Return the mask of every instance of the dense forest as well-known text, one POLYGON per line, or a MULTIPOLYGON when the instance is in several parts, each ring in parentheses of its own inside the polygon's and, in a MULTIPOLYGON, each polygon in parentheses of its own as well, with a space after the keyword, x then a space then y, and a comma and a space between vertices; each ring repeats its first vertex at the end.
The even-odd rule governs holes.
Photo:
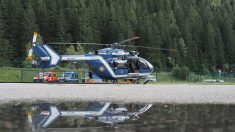
MULTIPOLYGON (((34 31, 38 31, 43 37, 46 42, 86 42, 111 43, 135 36, 142 38, 135 42, 135 45, 156 47, 177 49, 177 52, 137 49, 133 49, 140 51, 140 56, 144 57, 157 67, 163 69, 171 69, 176 66, 186 66, 192 71, 198 72, 203 71, 215 71, 216 69, 231 70, 235 70, 235 0, 0 0, 0 66, 17 67, 24 67, 23 63, 27 54, 27 49, 32 39, 32 35, 34 31)), ((67 46, 54 46, 58 52, 63 53, 67 46)), ((86 52, 97 49, 99 47, 84 47, 86 52)))

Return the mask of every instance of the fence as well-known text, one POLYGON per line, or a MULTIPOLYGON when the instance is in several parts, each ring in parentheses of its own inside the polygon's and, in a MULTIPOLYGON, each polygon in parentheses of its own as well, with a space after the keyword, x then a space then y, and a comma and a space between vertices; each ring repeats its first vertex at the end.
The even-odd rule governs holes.
MULTIPOLYGON (((61 70, 53 69, 33 69, 15 68, 0 68, 0 82, 33 82, 33 78, 38 75, 39 72, 50 72, 48 71, 56 72, 58 76, 60 76, 65 72, 77 72, 79 76, 78 78, 80 83, 85 77, 88 72, 88 70, 86 69, 65 69, 61 70)), ((195 73, 191 72, 187 74, 186 80, 182 80, 175 78, 172 74, 172 72, 167 72, 157 71, 159 72, 154 72, 153 75, 156 76, 157 80, 157 82, 169 83, 182 82, 200 82, 209 81, 207 82, 216 81, 222 81, 231 83, 235 83, 235 72, 225 73, 220 73, 222 74, 216 73, 203 74, 201 73, 195 73)))
POLYGON ((155 75, 157 77, 157 81, 160 82, 167 82, 171 83, 178 82, 224 82, 235 83, 235 72, 226 73, 222 73, 220 74, 216 72, 212 73, 206 73, 208 74, 203 73, 199 73, 191 72, 187 74, 186 73, 186 78, 185 80, 181 80, 174 77, 172 73, 173 72, 156 72, 155 75))
POLYGON ((21 71, 19 69, 9 68, 0 68, 0 82, 21 82, 20 78, 21 76, 21 71))
POLYGON ((36 76, 38 76, 40 72, 53 72, 57 73, 57 76, 61 76, 64 72, 74 72, 78 73, 78 78, 80 83, 83 79, 84 79, 86 75, 85 74, 89 71, 86 69, 67 69, 63 70, 49 69, 28 69, 10 68, 1 68, 0 71, 0 82, 33 82, 33 78, 36 76))

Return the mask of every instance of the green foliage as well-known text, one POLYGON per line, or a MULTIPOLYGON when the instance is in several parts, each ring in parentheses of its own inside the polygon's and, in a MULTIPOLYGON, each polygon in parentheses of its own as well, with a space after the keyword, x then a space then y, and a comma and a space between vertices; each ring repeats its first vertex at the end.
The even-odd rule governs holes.
POLYGON ((65 54, 76 55, 81 54, 85 54, 85 52, 83 48, 79 43, 78 45, 74 46, 72 45, 67 48, 66 47, 66 51, 65 54))
POLYGON ((233 65, 232 63, 229 67, 230 71, 233 71, 234 73, 235 69, 235 62, 233 65))
POLYGON ((0 73, 0 82, 20 82, 20 70, 19 69, 5 68, 1 68, 0 71, 1 75, 0 73))
POLYGON ((174 66, 172 73, 173 71, 173 75, 176 79, 183 80, 187 80, 188 77, 190 73, 189 68, 185 66, 179 67, 180 66, 176 66, 175 68, 174 66))
MULTIPOLYGON (((136 45, 163 48, 170 48, 177 49, 177 52, 140 49, 132 49, 140 51, 140 55, 148 60, 157 67, 161 67, 161 69, 172 69, 175 65, 186 66, 192 71, 200 71, 218 69, 226 69, 225 64, 231 65, 235 63, 235 14, 235 5, 233 0, 149 0, 145 1, 139 0, 126 0, 122 1, 112 0, 42 0, 16 0, 12 1, 6 0, 0 0, 0 66, 24 67, 24 59, 32 41, 32 33, 37 30, 44 38, 44 42, 82 42, 113 43, 134 36, 138 36, 142 39, 136 41, 136 45), (171 58, 170 62, 167 58, 171 58)), ((81 53, 78 46, 68 47, 64 45, 53 46, 57 52, 62 54, 69 53, 78 54, 101 48, 93 46, 84 46, 81 53)))
POLYGON ((177 46, 177 64, 181 66, 186 65, 187 50, 185 43, 183 38, 180 38, 179 43, 177 46))
POLYGON ((4 14, 3 12, 5 8, 4 8, 5 6, 3 2, 1 3, 2 7, 0 9, 0 49, 1 47, 0 56, 1 56, 0 59, 0 64, 1 68, 3 66, 10 66, 11 64, 11 63, 9 59, 12 58, 12 48, 10 44, 9 45, 9 41, 10 40, 6 39, 5 35, 6 31, 4 29, 6 25, 5 26, 4 19, 4 14), (3 50, 6 49, 8 50, 3 50))

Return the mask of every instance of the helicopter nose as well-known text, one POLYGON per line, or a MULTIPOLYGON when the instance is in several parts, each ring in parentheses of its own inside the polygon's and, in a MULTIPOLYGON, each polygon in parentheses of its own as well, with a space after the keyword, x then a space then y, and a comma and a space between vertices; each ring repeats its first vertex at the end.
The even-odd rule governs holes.
POLYGON ((145 59, 139 57, 141 61, 142 61, 147 65, 150 70, 150 72, 153 72, 154 68, 152 64, 148 61, 145 59))
POLYGON ((149 62, 149 67, 151 71, 152 73, 154 69, 154 68, 152 64, 150 63, 149 62))
POLYGON ((151 71, 152 73, 154 69, 154 68, 152 64, 146 60, 147 64, 151 71))

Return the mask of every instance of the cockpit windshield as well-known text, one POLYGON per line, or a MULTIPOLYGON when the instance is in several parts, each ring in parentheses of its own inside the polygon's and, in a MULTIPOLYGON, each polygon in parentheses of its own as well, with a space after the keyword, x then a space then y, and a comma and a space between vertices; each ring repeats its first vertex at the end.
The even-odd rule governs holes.
POLYGON ((146 64, 145 60, 141 59, 139 61, 140 63, 140 67, 143 68, 149 68, 147 62, 146 64))

